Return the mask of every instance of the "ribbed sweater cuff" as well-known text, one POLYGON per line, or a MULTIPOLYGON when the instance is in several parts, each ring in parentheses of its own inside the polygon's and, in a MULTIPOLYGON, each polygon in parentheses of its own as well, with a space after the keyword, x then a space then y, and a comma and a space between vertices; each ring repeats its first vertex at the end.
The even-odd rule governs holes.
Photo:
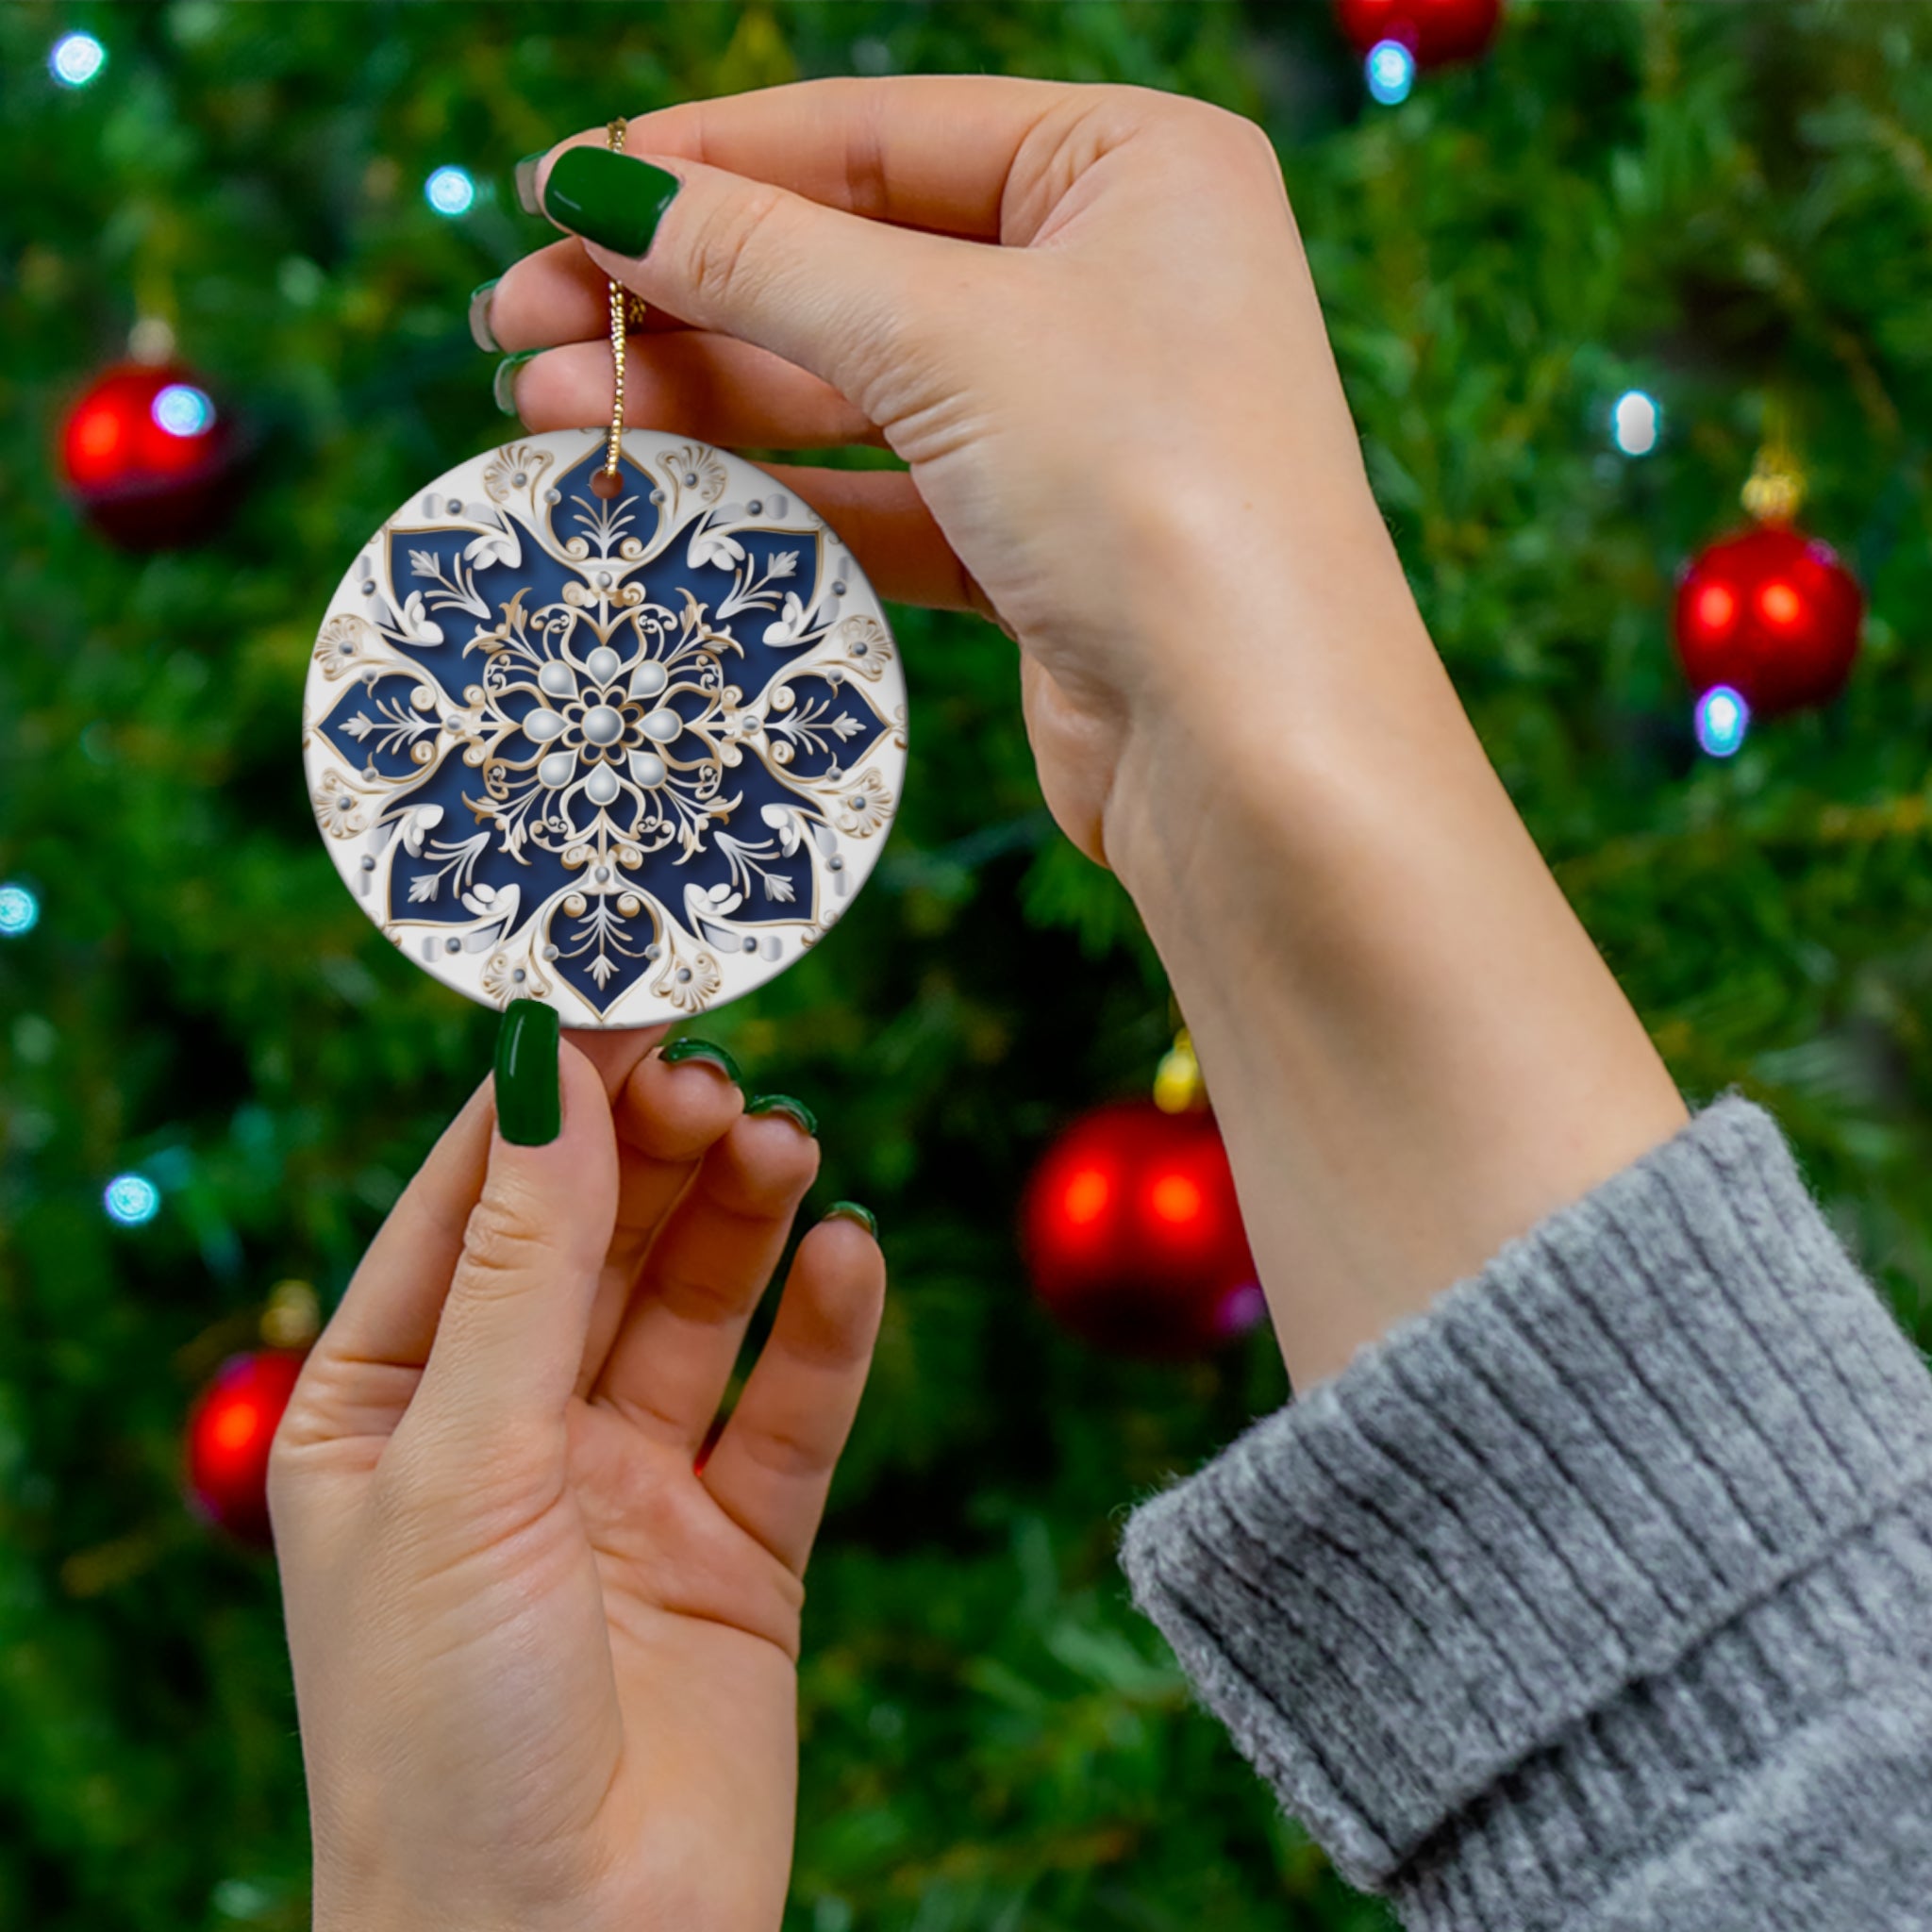
MULTIPOLYGON (((1124 1557, 1138 1598, 1246 1753, 1354 1881, 1375 1888, 1458 1884, 1457 1834, 1485 1833, 1492 1862, 1511 1863, 1510 1837, 1535 1832, 1521 1866, 1554 1871, 1659 1803, 1659 1778, 1698 1781, 1697 1752, 1768 1754, 1807 1702, 1766 1662, 1765 1630, 1821 1685, 1873 1635, 1832 1571, 1846 1545, 1882 1542, 1910 1568, 1932 1554, 1902 1507, 1932 1472, 1932 1380, 1817 1212, 1771 1119, 1730 1099, 1577 1205, 1554 1216, 1329 1382, 1256 1427, 1205 1471, 1144 1506, 1129 1523, 1124 1557)), ((1540 1915, 1519 1895, 1489 1910, 1418 1914, 1436 1923, 1527 1924, 1540 1915)))

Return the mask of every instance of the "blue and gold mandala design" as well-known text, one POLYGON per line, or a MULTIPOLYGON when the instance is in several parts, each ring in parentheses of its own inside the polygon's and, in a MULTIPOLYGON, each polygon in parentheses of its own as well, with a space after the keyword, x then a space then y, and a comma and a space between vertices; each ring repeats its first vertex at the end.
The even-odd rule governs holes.
POLYGON ((474 458, 389 521, 344 578, 321 626, 304 704, 304 753, 315 815, 343 877, 392 942, 459 991, 496 1006, 524 995, 558 1005, 567 1024, 627 1027, 674 1018, 734 997, 774 974, 824 934, 872 868, 894 810, 905 769, 906 693, 891 638, 871 588, 833 532, 764 472, 708 445, 636 432, 625 439, 623 494, 600 499, 590 484, 604 457, 601 431, 540 436, 474 458))

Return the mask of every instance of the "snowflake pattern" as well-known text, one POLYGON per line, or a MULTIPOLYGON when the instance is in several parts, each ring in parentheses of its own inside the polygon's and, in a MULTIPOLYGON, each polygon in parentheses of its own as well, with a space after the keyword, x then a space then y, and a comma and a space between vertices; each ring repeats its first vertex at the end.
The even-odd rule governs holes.
POLYGON ((625 441, 623 494, 605 500, 589 488, 604 451, 601 434, 572 431, 503 446, 456 469, 385 524, 343 579, 321 627, 305 699, 304 740, 314 812, 343 878, 391 941, 449 984, 488 1004, 544 997, 574 1025, 651 1024, 735 997, 781 970, 824 935, 871 869, 904 780, 904 680, 874 594, 833 532, 762 471, 708 446, 634 434, 625 441))

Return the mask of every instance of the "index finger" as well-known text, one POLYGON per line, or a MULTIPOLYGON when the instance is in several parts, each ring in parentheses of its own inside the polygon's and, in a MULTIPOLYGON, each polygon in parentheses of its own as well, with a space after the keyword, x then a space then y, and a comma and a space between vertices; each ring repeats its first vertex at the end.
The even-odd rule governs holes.
MULTIPOLYGON (((628 122, 628 151, 692 160, 786 189, 816 203, 888 223, 974 240, 1001 241, 1006 192, 1028 139, 1057 113, 1093 92, 1058 83, 989 75, 908 75, 815 80, 657 109, 628 122)), ((574 138, 574 142, 604 142, 602 130, 574 138)))

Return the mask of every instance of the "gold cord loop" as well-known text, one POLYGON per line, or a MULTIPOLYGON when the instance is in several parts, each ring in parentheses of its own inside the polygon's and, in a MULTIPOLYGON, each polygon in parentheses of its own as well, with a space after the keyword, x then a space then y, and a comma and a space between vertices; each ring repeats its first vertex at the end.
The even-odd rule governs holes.
MULTIPOLYGON (((613 403, 604 466, 591 480, 592 491, 601 498, 613 498, 622 492, 624 485, 620 465, 625 420, 626 349, 627 327, 642 324, 646 305, 613 279, 608 284, 609 328, 614 377, 613 403)), ((621 153, 625 147, 628 124, 619 117, 607 124, 607 144, 611 151, 621 153)))

